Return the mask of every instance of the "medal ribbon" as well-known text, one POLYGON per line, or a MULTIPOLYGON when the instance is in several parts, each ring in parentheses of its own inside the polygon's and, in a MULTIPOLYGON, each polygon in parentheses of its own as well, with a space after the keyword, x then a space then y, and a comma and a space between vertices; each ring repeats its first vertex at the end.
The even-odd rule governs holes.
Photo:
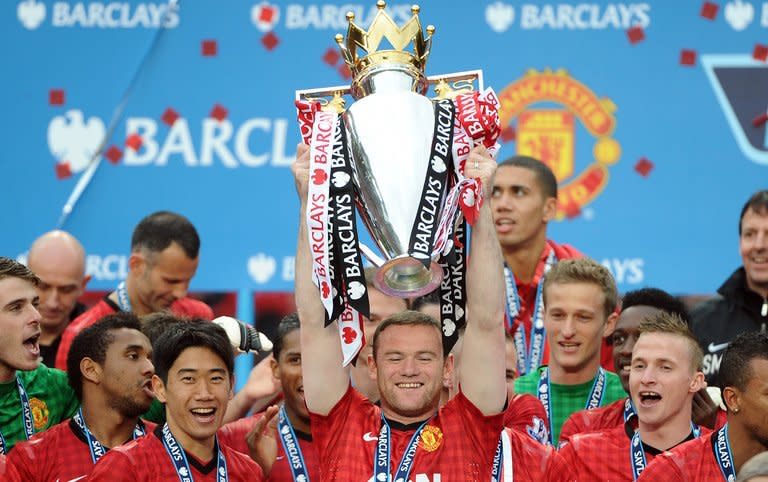
MULTIPOLYGON (((537 395, 545 409, 549 424, 549 429, 548 440, 550 445, 554 444, 552 439, 554 432, 554 428, 552 418, 551 395, 551 385, 549 377, 549 369, 546 367, 542 369, 538 385, 537 395)), ((597 375, 594 381, 587 399, 585 410, 593 409, 599 407, 602 403, 604 396, 607 378, 605 370, 599 366, 597 375)))
POLYGON ((736 475, 727 429, 729 424, 726 424, 715 433, 711 438, 715 460, 719 467, 724 480, 728 482, 732 482, 735 481, 736 475))
POLYGON ((624 407, 623 418, 625 426, 630 423, 633 418, 637 417, 637 413, 633 403, 630 396, 625 400, 624 407))
POLYGON ((132 312, 132 306, 127 291, 125 281, 123 281, 118 284, 116 291, 118 304, 119 309, 124 312, 132 312))
POLYGON ((407 481, 410 473, 413 467, 413 463, 418 446, 419 437, 427 421, 424 421, 417 429, 406 447, 393 479, 390 474, 391 440, 391 428, 382 413, 382 423, 376 449, 373 480, 378 481, 407 481))
MULTIPOLYGON (((23 424, 27 441, 34 435, 34 423, 28 396, 22 381, 20 377, 17 374, 16 379, 17 389, 19 393, 20 401, 22 409, 23 424)), ((7 454, 5 437, 0 432, 0 454, 7 454)))
MULTIPOLYGON (((518 323, 513 337, 518 355, 518 371, 522 375, 535 371, 541 364, 543 358, 545 339, 545 332, 543 320, 544 305, 543 300, 543 288, 545 275, 557 261, 552 247, 548 246, 550 252, 545 262, 542 274, 538 282, 533 314, 530 341, 526 346, 524 323, 518 323)), ((520 311, 521 303, 513 273, 505 264, 504 269, 507 299, 507 319, 510 329, 515 325, 515 321, 520 311)))
MULTIPOLYGON (((637 480, 647 465, 647 461, 639 430, 637 430, 632 437, 630 447, 630 455, 633 472, 633 480, 637 480)), ((699 426, 691 422, 691 428, 694 438, 699 438, 701 431, 699 426)))
POLYGON ((297 437, 291 423, 286 414, 284 406, 282 406, 279 412, 278 425, 278 431, 283 448, 287 458, 292 475, 294 481, 310 482, 304 459, 297 437))
MULTIPOLYGON (((162 429, 162 442, 173 464, 180 482, 193 482, 191 470, 184 451, 175 438, 166 423, 162 429)), ((215 438, 214 449, 217 455, 216 482, 227 482, 228 480, 226 461, 217 439, 215 438)))
POLYGON ((491 482, 513 482, 513 466, 511 442, 509 436, 505 428, 501 433, 499 442, 494 456, 491 477, 491 482))
MULTIPOLYGON (((76 414, 72 417, 75 422, 85 437, 89 448, 91 457, 93 464, 96 464, 101 457, 108 451, 92 434, 86 425, 81 407, 76 414)), ((144 428, 139 419, 139 421, 133 431, 133 439, 135 440, 145 434, 144 428)))

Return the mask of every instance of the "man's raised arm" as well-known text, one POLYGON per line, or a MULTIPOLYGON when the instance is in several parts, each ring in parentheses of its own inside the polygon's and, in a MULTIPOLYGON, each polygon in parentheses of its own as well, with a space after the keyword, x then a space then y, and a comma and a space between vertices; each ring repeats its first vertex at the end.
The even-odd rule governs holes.
POLYGON ((484 200, 477 220, 472 228, 467 274, 467 324, 460 359, 459 376, 461 391, 484 414, 489 415, 501 412, 506 401, 505 367, 504 303, 503 260, 494 227, 490 206, 493 174, 496 168, 496 162, 483 147, 473 149, 466 163, 466 175, 470 178, 480 178, 483 186, 484 200))
POLYGON ((301 327, 300 334, 304 393, 308 409, 312 412, 322 415, 327 415, 345 393, 350 383, 348 370, 342 366, 342 356, 340 340, 335 320, 327 329, 324 325, 325 319, 325 310, 319 295, 318 289, 312 281, 312 255, 307 235, 306 220, 308 197, 309 169, 309 146, 300 143, 297 150, 297 158, 292 167, 301 206, 295 264, 295 300, 301 327))

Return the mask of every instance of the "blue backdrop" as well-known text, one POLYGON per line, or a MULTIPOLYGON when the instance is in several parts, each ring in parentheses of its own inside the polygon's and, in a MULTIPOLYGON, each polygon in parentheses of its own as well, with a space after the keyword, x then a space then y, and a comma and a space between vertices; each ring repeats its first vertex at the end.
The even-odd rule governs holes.
MULTIPOLYGON (((125 273, 131 229, 141 217, 160 208, 185 213, 198 226, 203 242, 200 266, 192 290, 292 290, 297 204, 289 168, 299 139, 293 102, 294 90, 347 83, 332 35, 346 32, 345 12, 352 8, 362 24, 372 19, 373 2, 327 3, 184 0, 168 15, 166 2, 52 1, 24 0, 0 2, 0 27, 4 56, 0 95, 5 114, 0 119, 3 188, 0 192, 0 254, 20 256, 36 236, 60 223, 62 208, 85 171, 89 157, 104 141, 105 157, 63 227, 84 241, 94 289, 111 289, 125 273), (113 132, 108 132, 115 113, 121 114, 113 132)), ((500 157, 535 149, 561 170, 563 189, 578 197, 551 226, 552 239, 570 243, 610 267, 623 290, 652 284, 677 293, 711 293, 739 263, 737 227, 738 210, 751 192, 768 186, 768 155, 764 114, 768 105, 767 31, 768 5, 758 1, 672 2, 659 0, 639 3, 595 1, 422 2, 421 22, 437 26, 428 75, 483 68, 486 85, 493 86, 503 101, 504 139, 500 157)), ((400 25, 410 16, 410 4, 394 3, 387 7, 400 25)))

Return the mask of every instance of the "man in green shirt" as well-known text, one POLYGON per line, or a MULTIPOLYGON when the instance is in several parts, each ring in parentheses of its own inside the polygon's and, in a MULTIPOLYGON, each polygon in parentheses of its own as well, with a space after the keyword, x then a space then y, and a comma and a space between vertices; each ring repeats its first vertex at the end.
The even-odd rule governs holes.
POLYGON ((42 431, 72 416, 78 407, 78 402, 64 372, 41 365, 39 342, 41 317, 37 309, 39 299, 36 289, 40 279, 25 266, 9 258, 0 257, 0 452, 7 453, 17 441, 31 438, 34 433, 42 431))
POLYGON ((619 299, 614 279, 607 269, 589 258, 561 260, 546 275, 543 288, 544 315, 543 321, 550 353, 549 364, 515 381, 515 392, 535 394, 544 405, 549 421, 549 442, 556 446, 559 441, 561 426, 572 413, 580 410, 606 405, 627 396, 617 375, 606 371, 600 365, 600 351, 603 338, 612 334, 618 315, 615 311, 619 299))

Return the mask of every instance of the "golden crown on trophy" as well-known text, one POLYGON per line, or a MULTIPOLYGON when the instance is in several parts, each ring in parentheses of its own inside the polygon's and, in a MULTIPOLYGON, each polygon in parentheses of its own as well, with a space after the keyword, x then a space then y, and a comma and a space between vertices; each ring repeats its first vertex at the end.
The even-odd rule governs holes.
POLYGON ((424 72, 427 59, 430 53, 432 37, 436 28, 429 24, 426 29, 427 34, 425 38, 418 15, 420 10, 418 4, 411 7, 412 17, 400 28, 385 10, 386 4, 385 0, 378 0, 377 5, 378 10, 367 31, 354 23, 355 15, 350 11, 345 15, 349 23, 346 40, 340 33, 335 36, 343 57, 352 75, 351 95, 355 98, 362 97, 376 89, 367 82, 374 74, 384 71, 401 71, 407 73, 415 81, 412 90, 421 93, 427 92, 428 83, 424 72), (386 38, 393 48, 379 51, 380 42, 386 38), (413 52, 404 50, 411 42, 413 46, 413 52), (359 56, 359 49, 365 50, 365 55, 359 56))

